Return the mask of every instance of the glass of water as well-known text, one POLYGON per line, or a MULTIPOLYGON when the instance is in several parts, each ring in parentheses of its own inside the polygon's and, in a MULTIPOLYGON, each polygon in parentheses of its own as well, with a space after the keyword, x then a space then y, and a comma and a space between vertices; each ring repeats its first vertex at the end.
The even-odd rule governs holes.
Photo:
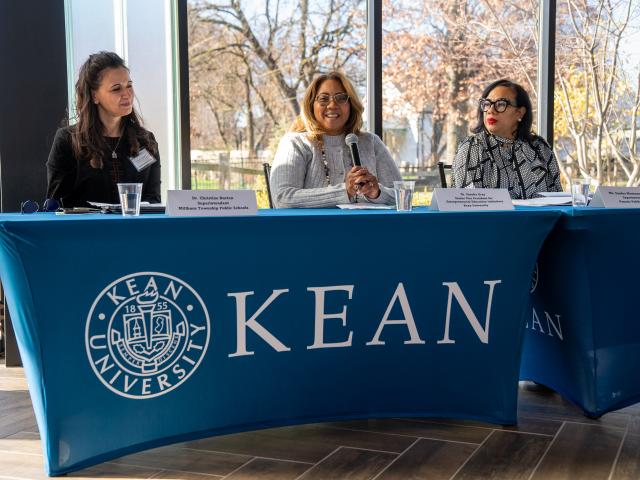
POLYGON ((580 179, 574 179, 571 184, 572 204, 575 207, 585 207, 588 203, 588 198, 590 186, 590 178, 582 178, 580 179))
POLYGON ((139 216, 141 199, 142 183, 117 183, 118 188, 122 213, 123 216, 139 216))
POLYGON ((414 181, 393 181, 396 204, 396 209, 403 212, 412 210, 412 204, 413 194, 415 183, 414 181))

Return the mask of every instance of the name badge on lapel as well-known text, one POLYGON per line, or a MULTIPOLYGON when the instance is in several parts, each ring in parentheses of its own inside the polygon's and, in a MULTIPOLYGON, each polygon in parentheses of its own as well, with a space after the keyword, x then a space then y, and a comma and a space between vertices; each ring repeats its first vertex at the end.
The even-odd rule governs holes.
POLYGON ((140 172, 146 168, 158 160, 150 154, 145 148, 140 150, 138 155, 134 157, 130 157, 129 159, 138 172, 140 172))

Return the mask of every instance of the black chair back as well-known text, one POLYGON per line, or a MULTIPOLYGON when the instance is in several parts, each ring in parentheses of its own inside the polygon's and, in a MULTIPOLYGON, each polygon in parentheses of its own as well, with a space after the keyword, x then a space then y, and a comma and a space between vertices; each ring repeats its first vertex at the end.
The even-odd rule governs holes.
POLYGON ((270 185, 270 176, 271 168, 270 164, 265 162, 264 164, 263 162, 263 169, 264 173, 267 192, 269 204, 269 206, 272 210, 274 207, 270 185))
POLYGON ((448 164, 444 164, 443 162, 438 162, 438 167, 441 184, 442 189, 443 188, 448 188, 446 175, 445 170, 450 170, 452 169, 452 165, 448 164))

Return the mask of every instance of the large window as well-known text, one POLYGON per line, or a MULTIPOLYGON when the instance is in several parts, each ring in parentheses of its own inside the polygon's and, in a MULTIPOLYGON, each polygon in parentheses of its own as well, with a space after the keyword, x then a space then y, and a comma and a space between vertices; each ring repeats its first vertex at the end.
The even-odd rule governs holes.
POLYGON ((261 163, 271 161, 280 138, 288 129, 299 110, 299 101, 306 87, 317 73, 340 68, 353 80, 360 93, 364 96, 366 82, 365 45, 366 17, 365 2, 361 0, 245 0, 188 1, 192 188, 249 188, 257 190, 259 205, 267 207, 261 163))
POLYGON ((566 177, 591 177, 603 184, 640 186, 640 161, 638 131, 640 99, 640 4, 637 0, 558 0, 557 12, 554 139, 556 153, 560 160, 560 166, 566 177))
POLYGON ((534 0, 518 0, 514 2, 499 0, 388 0, 383 3, 383 123, 384 139, 405 176, 417 178, 422 186, 438 184, 437 175, 433 168, 439 162, 452 163, 458 143, 469 134, 469 128, 475 124, 477 101, 486 85, 500 78, 509 78, 523 85, 530 95, 534 106, 537 102, 538 2, 534 0))
POLYGON ((162 166, 162 196, 166 199, 166 190, 180 188, 176 174, 178 163, 175 134, 179 124, 172 101, 175 97, 176 88, 173 75, 174 52, 174 37, 173 12, 176 0, 140 0, 132 1, 120 0, 93 2, 82 0, 66 0, 65 4, 67 28, 68 80, 71 122, 75 122, 74 87, 81 66, 91 54, 103 50, 114 51, 124 58, 130 69, 136 95, 136 109, 142 117, 145 127, 153 132, 158 142, 162 166))

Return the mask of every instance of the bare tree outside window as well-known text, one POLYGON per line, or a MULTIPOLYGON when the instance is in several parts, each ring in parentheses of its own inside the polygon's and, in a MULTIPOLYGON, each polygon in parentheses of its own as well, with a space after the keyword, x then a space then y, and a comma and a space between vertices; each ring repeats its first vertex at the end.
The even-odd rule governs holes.
MULTIPOLYGON (((535 106, 537 99, 537 71, 539 11, 538 0, 524 0, 508 3, 495 0, 384 0, 383 73, 385 140, 392 149, 398 163, 428 168, 440 161, 451 162, 458 144, 468 133, 475 120, 476 102, 483 86, 499 78, 508 78, 522 84, 529 92, 535 106)), ((558 0, 557 10, 554 148, 565 178, 589 175, 602 183, 640 185, 640 160, 638 150, 638 118, 640 106, 640 4, 637 0, 558 0)))
POLYGON ((576 177, 589 176, 601 183, 640 186, 640 156, 638 150, 638 119, 640 103, 640 3, 636 0, 558 0, 555 93, 555 150, 561 160, 560 165, 566 176, 576 177))
POLYGON ((286 132, 299 110, 299 98, 316 74, 334 69, 341 69, 353 80, 362 94, 366 83, 365 68, 366 13, 364 0, 267 0, 259 1, 189 1, 189 50, 192 160, 192 184, 194 188, 263 188, 261 162, 270 162, 279 138, 286 132))
POLYGON ((522 0, 511 3, 493 0, 385 0, 383 14, 383 75, 385 138, 400 165, 416 165, 422 169, 432 167, 439 161, 452 162, 459 142, 469 134, 469 128, 474 124, 477 102, 484 87, 495 80, 506 77, 522 84, 536 102, 538 5, 536 0, 522 0))

